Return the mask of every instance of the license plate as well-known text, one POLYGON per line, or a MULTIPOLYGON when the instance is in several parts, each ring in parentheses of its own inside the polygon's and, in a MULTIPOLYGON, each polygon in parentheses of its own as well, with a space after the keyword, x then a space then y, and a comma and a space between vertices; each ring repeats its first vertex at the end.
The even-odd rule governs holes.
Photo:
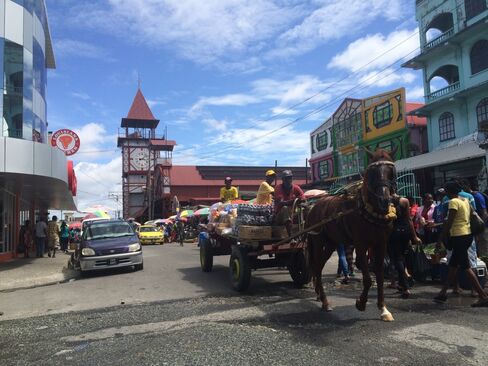
POLYGON ((108 264, 111 265, 115 265, 117 262, 117 260, 115 259, 109 259, 108 264))

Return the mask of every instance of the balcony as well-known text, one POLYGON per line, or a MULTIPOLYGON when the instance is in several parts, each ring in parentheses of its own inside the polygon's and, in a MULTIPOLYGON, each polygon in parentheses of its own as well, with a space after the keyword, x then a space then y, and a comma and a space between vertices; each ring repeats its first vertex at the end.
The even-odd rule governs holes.
POLYGON ((7 84, 5 87, 5 94, 10 95, 19 96, 23 96, 23 87, 16 86, 7 84))
POLYGON ((450 28, 450 29, 440 35, 436 38, 432 40, 427 43, 422 47, 422 51, 425 52, 443 43, 453 36, 454 32, 454 28, 450 28))
POLYGON ((453 83, 446 87, 429 94, 426 97, 426 101, 429 103, 435 100, 445 96, 459 89, 460 89, 460 81, 453 83))
POLYGON ((156 164, 158 165, 162 165, 164 167, 171 167, 172 165, 172 159, 168 158, 157 158, 156 160, 156 164))

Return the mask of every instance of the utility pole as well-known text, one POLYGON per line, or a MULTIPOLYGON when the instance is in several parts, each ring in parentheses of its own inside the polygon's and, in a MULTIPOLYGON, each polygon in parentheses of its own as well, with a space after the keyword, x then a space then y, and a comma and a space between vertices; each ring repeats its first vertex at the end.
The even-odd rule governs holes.
POLYGON ((108 194, 108 198, 116 201, 117 205, 117 218, 121 219, 120 218, 120 213, 119 206, 122 196, 122 192, 109 192, 108 194))

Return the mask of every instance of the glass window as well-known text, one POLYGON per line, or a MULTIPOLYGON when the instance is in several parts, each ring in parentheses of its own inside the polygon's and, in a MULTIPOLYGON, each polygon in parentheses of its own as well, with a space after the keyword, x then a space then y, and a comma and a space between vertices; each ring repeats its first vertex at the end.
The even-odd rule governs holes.
POLYGON ((440 140, 441 142, 455 138, 454 117, 452 113, 448 112, 444 112, 439 118, 439 130, 440 140))
POLYGON ((41 95, 45 100, 45 95, 47 74, 45 62, 45 57, 41 47, 37 41, 38 40, 34 40, 33 45, 33 77, 34 87, 41 95))
POLYGON ((476 108, 477 120, 479 126, 482 122, 488 122, 488 96, 487 98, 483 98, 478 104, 476 108))
POLYGON ((373 111, 373 123, 376 128, 380 128, 390 124, 392 119, 392 107, 391 103, 388 101, 376 107, 375 107, 373 111))
POLYGON ((329 177, 329 162, 328 160, 324 160, 319 162, 319 179, 324 179, 329 177))
POLYGON ((472 48, 470 53, 471 73, 475 74, 488 68, 488 40, 480 40, 474 44, 472 48))
POLYGON ((316 143, 317 151, 321 151, 326 149, 328 145, 328 138, 327 131, 322 131, 316 135, 316 143))
POLYGON ((487 9, 486 0, 465 0, 465 5, 466 19, 468 20, 472 18, 481 13, 487 9))
POLYGON ((23 47, 13 42, 5 41, 4 46, 4 86, 5 88, 3 98, 3 117, 4 119, 2 129, 3 135, 11 137, 22 138, 23 134, 22 130, 23 110, 23 47))

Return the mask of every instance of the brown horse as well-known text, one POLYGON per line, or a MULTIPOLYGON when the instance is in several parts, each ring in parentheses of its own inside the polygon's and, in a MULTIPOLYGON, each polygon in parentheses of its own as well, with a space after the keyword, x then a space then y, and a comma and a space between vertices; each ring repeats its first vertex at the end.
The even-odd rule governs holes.
POLYGON ((385 321, 392 321, 393 317, 384 304, 383 275, 383 264, 386 251, 387 241, 391 231, 392 222, 396 217, 391 204, 391 199, 396 190, 396 170, 389 153, 384 150, 380 149, 375 152, 366 151, 371 158, 371 162, 366 170, 363 183, 350 192, 341 195, 325 197, 316 203, 307 217, 306 226, 310 227, 326 219, 330 219, 318 229, 309 232, 308 237, 309 262, 316 292, 324 310, 331 311, 332 309, 329 303, 322 285, 322 271, 325 264, 339 244, 353 245, 356 251, 356 264, 361 269, 363 276, 363 290, 356 302, 356 308, 361 311, 365 310, 369 291, 372 282, 368 267, 367 253, 370 248, 374 257, 375 269, 378 292, 377 306, 381 311, 381 319, 385 321))

